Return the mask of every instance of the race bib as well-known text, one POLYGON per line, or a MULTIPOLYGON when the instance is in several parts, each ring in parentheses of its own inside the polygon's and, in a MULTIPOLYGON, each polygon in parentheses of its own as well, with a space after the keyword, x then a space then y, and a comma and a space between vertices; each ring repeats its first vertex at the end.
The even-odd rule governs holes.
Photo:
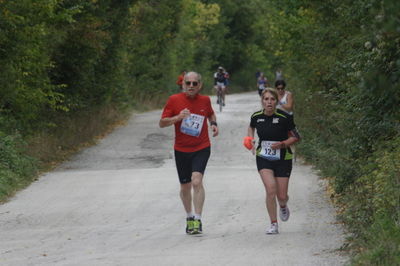
POLYGON ((258 155, 269 160, 273 161, 280 160, 280 149, 272 149, 271 146, 273 144, 279 142, 277 141, 262 141, 261 144, 261 149, 258 155))
POLYGON ((200 135, 205 117, 200 115, 195 114, 191 114, 191 115, 182 120, 181 126, 180 129, 181 132, 188 135, 197 137, 200 135))

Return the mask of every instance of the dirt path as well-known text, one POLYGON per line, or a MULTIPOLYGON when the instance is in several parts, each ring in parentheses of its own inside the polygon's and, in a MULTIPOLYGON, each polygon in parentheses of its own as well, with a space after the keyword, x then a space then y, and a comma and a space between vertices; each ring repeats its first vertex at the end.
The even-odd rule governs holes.
POLYGON ((256 169, 254 157, 241 146, 242 139, 246 132, 251 113, 259 108, 259 99, 256 93, 227 95, 227 106, 222 113, 217 113, 221 134, 213 140, 212 152, 205 177, 206 199, 203 217, 204 235, 200 237, 188 236, 184 234, 185 214, 178 196, 179 185, 172 155, 173 128, 158 129, 160 110, 133 116, 125 127, 119 128, 95 146, 85 150, 54 171, 43 176, 36 182, 0 207, 0 265, 204 265, 343 265, 347 258, 339 255, 335 250, 341 246, 343 239, 342 229, 334 222, 334 211, 327 201, 321 183, 309 167, 296 162, 289 187, 291 215, 289 222, 280 223, 280 234, 272 236, 264 234, 268 221, 264 201, 265 193, 256 169))

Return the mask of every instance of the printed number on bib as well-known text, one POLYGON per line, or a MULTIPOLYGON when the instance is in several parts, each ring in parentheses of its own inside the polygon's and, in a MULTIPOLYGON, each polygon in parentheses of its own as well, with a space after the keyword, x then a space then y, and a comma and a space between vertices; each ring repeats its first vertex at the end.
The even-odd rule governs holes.
POLYGON ((200 115, 195 114, 191 114, 190 116, 182 120, 181 127, 180 129, 182 133, 193 136, 197 137, 200 135, 205 117, 200 115))
POLYGON ((259 153, 260 156, 269 160, 275 161, 276 160, 280 160, 280 149, 272 149, 271 146, 273 144, 279 142, 277 141, 262 141, 261 144, 261 150, 259 153))

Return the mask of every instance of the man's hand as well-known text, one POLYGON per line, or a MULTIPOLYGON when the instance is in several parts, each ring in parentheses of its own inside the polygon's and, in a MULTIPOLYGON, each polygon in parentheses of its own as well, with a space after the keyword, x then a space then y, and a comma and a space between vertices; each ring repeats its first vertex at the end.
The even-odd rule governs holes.
POLYGON ((172 117, 168 117, 160 119, 159 124, 159 125, 161 128, 173 125, 174 124, 191 115, 189 109, 186 108, 182 110, 181 111, 179 114, 172 117))
POLYGON ((211 128, 213 133, 213 137, 214 137, 218 136, 219 130, 218 131, 218 126, 214 125, 211 125, 211 128))
POLYGON ((182 110, 181 111, 178 115, 177 118, 178 116, 178 121, 180 121, 189 116, 190 116, 190 112, 189 109, 186 108, 182 110))

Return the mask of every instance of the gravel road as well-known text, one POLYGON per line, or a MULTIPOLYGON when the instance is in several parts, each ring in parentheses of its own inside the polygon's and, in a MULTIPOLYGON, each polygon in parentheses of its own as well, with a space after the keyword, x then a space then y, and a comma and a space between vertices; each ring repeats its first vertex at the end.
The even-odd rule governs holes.
POLYGON ((206 195, 203 217, 204 234, 199 237, 186 235, 184 231, 186 215, 179 198, 179 185, 173 158, 173 127, 161 129, 157 126, 162 110, 133 115, 126 125, 115 130, 95 146, 85 149, 53 171, 43 175, 35 182, 0 207, 0 265, 158 265, 324 265, 344 265, 348 259, 337 251, 344 241, 344 231, 335 221, 335 211, 329 203, 324 191, 323 181, 319 180, 311 168, 296 161, 289 186, 291 216, 288 222, 280 223, 280 235, 265 235, 268 219, 264 202, 265 194, 263 186, 256 170, 255 159, 242 145, 242 138, 246 133, 251 113, 260 108, 258 94, 254 93, 227 95, 227 105, 222 113, 216 112, 221 135, 212 139, 212 152, 204 179, 206 195))

